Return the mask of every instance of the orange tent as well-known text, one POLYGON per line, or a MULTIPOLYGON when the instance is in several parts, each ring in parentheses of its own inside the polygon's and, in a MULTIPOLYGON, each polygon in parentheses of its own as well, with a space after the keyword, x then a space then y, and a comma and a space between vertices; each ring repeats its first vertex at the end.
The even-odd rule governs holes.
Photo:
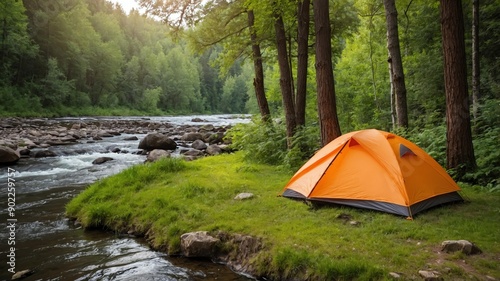
POLYGON ((460 188, 441 166, 423 150, 413 143, 397 135, 373 129, 350 132, 337 138, 318 151, 311 159, 298 170, 285 187, 283 193, 284 197, 326 202, 376 210, 410 217, 419 212, 437 205, 457 201, 464 201, 458 193, 460 188))

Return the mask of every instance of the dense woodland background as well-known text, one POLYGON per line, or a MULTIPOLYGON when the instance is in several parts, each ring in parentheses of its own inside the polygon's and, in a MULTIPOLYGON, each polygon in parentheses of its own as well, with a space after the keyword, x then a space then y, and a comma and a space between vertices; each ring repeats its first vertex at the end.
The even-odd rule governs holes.
MULTIPOLYGON (((307 5, 311 17, 306 51, 309 55, 305 84, 296 80, 299 61, 304 51, 297 48, 300 41, 297 1, 209 1, 207 6, 189 6, 182 12, 158 6, 158 1, 139 0, 144 10, 125 13, 120 7, 103 0, 8 0, 0 2, 0 116, 127 115, 183 114, 196 113, 260 113, 254 85, 261 83, 255 79, 253 46, 260 46, 264 78, 263 83, 271 117, 283 119, 288 112, 283 97, 283 75, 280 66, 276 19, 281 18, 289 66, 292 94, 305 86, 305 119, 296 131, 292 140, 285 138, 287 127, 274 124, 244 126, 233 133, 236 145, 249 150, 252 157, 271 163, 285 163, 295 168, 319 147, 318 108, 316 81, 313 5, 307 5), (249 10, 254 18, 250 25, 249 10)), ((408 128, 398 128, 395 120, 388 63, 386 14, 382 0, 330 0, 329 15, 337 115, 342 132, 370 128, 395 131, 419 144, 446 167, 446 107, 439 2, 422 0, 397 0, 399 38, 407 92, 408 128)), ((481 184, 490 190, 500 190, 500 62, 499 58, 500 36, 500 0, 486 0, 479 3, 479 47, 480 75, 479 98, 472 103, 472 1, 463 1, 468 81, 471 98, 471 115, 474 150, 477 167, 459 179, 481 184)))

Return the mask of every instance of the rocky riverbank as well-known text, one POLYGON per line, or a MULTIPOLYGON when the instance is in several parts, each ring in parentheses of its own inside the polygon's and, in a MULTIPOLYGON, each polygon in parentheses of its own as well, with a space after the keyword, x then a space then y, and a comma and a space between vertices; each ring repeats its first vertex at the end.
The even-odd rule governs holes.
MULTIPOLYGON (((109 148, 116 153, 134 153, 146 155, 151 151, 158 149, 162 150, 153 152, 148 160, 153 161, 159 157, 174 154, 181 155, 189 161, 207 155, 215 155, 227 150, 227 142, 224 138, 227 131, 232 125, 215 126, 200 118, 191 119, 191 125, 175 125, 169 122, 155 121, 148 118, 142 118, 134 120, 126 119, 105 119, 89 118, 61 120, 55 119, 39 119, 5 118, 0 120, 0 164, 15 164, 20 158, 37 157, 48 157, 57 156, 50 147, 70 145, 77 143, 90 143, 97 142, 106 138, 123 135, 128 135, 124 140, 138 140, 138 136, 153 134, 162 138, 155 142, 150 140, 148 146, 143 140, 136 151, 123 150, 118 147, 109 148), (172 145, 165 147, 160 144, 166 139, 170 139, 172 145)), ((96 164, 102 163, 102 159, 96 160, 96 164)))

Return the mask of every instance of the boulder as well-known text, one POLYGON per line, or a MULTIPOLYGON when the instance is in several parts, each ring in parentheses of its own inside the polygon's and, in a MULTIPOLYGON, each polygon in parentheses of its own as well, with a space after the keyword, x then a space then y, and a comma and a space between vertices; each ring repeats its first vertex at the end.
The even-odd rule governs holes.
POLYGON ((207 148, 207 145, 202 140, 198 139, 194 141, 193 142, 191 145, 192 148, 199 150, 203 150, 207 148))
POLYGON ((470 242, 466 240, 449 240, 441 242, 442 247, 441 251, 448 253, 451 253, 459 251, 467 255, 471 255, 478 254, 482 253, 482 252, 477 246, 470 242))
POLYGON ((171 156, 170 152, 160 149, 155 149, 151 151, 150 151, 147 156, 146 162, 154 162, 160 159, 161 158, 167 158, 171 156))
POLYGON ((145 138, 140 141, 138 148, 150 151, 156 149, 170 150, 174 150, 178 147, 177 146, 176 142, 170 138, 162 134, 156 133, 151 133, 153 134, 148 134, 145 138))
POLYGON ((196 232, 186 233, 181 236, 181 252, 184 256, 189 257, 201 257, 208 258, 213 256, 216 250, 217 245, 220 241, 219 239, 209 235, 207 231, 200 231, 196 232))
POLYGON ((0 164, 13 164, 17 162, 20 158, 20 157, 16 152, 16 151, 11 148, 4 146, 0 146, 0 164))
POLYGON ((203 156, 204 154, 201 150, 193 149, 189 150, 188 150, 183 153, 183 155, 188 156, 193 156, 197 157, 199 156, 203 156))
MULTIPOLYGON (((21 149, 18 151, 21 156, 29 156, 31 152, 31 150, 27 148, 22 148, 24 149, 21 149)), ((1 160, 1 156, 0 158, 1 160)))
POLYGON ((96 159, 91 163, 94 164, 99 165, 109 161, 114 160, 113 158, 109 157, 100 157, 96 159))
POLYGON ((200 130, 207 131, 212 131, 216 128, 211 124, 207 124, 202 126, 201 125, 200 130))
POLYGON ((50 150, 39 150, 41 151, 37 151, 34 155, 35 158, 50 157, 54 157, 58 155, 54 152, 50 150))
POLYGON ((222 149, 217 145, 213 144, 211 144, 206 150, 207 153, 211 155, 217 155, 222 153, 222 149))
POLYGON ((207 139, 207 143, 208 142, 211 144, 221 143, 223 142, 224 134, 225 133, 219 132, 211 134, 207 139))
POLYGON ((201 140, 203 139, 203 135, 200 133, 196 133, 192 132, 190 133, 185 133, 181 138, 181 140, 186 141, 190 141, 201 140))

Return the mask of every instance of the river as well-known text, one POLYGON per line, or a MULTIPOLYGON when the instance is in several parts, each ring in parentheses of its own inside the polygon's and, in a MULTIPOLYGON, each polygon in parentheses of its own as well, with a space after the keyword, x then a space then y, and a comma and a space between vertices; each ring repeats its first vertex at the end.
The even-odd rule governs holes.
MULTIPOLYGON (((138 150, 138 143, 146 134, 134 134, 139 140, 134 141, 123 140, 133 134, 122 134, 91 143, 80 141, 72 145, 54 146, 49 149, 57 153, 57 157, 21 159, 18 163, 1 169, 0 180, 2 187, 0 194, 3 206, 0 211, 0 233, 1 253, 0 280, 10 280, 12 275, 8 270, 13 268, 9 261, 15 261, 15 271, 30 269, 34 273, 22 280, 171 280, 251 280, 250 278, 233 272, 223 265, 215 264, 207 261, 168 256, 164 253, 151 250, 143 239, 114 234, 109 232, 85 230, 69 221, 64 215, 65 205, 88 185, 101 178, 117 173, 126 168, 144 162, 145 156, 131 153, 138 150), (8 185, 15 188, 15 209, 10 216, 7 208, 8 185), (92 161, 99 157, 111 157, 116 160, 93 166, 92 161), (130 153, 115 153, 109 152, 114 146, 130 153), (15 252, 11 251, 10 247, 15 247, 15 252), (15 224, 15 233, 11 230, 15 224)), ((214 115, 210 116, 199 116, 204 122, 190 122, 195 116, 171 117, 126 117, 130 119, 140 119, 158 122, 167 122, 175 126, 211 124, 215 126, 230 125, 241 122, 247 122, 248 118, 236 118, 226 115, 214 115)), ((60 118, 47 120, 45 122, 64 123, 91 121, 96 118, 60 118)), ((126 118, 124 117, 98 118, 102 120, 126 118)))

